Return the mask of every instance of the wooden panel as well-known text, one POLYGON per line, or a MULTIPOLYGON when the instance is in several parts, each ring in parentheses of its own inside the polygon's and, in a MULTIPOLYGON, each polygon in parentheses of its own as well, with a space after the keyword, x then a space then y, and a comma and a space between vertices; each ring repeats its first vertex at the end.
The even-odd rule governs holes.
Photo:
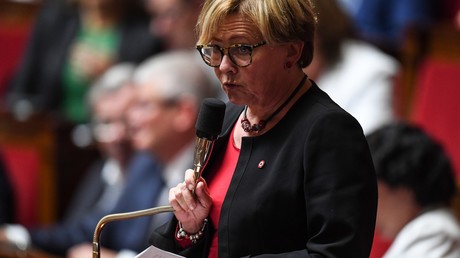
POLYGON ((0 245, 0 257, 5 258, 60 258, 60 257, 52 255, 36 250, 30 250, 24 251, 10 246, 0 245))
POLYGON ((28 26, 34 21, 36 13, 42 4, 42 1, 38 0, 22 1, 0 0, 0 24, 2 24, 2 27, 23 25, 24 26, 28 26))

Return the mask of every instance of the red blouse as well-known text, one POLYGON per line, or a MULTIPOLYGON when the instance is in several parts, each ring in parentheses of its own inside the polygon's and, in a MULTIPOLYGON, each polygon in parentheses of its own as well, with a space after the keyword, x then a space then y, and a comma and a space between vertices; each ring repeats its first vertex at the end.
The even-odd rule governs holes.
POLYGON ((226 194, 237 163, 240 151, 235 145, 233 140, 234 128, 229 138, 229 139, 221 165, 218 170, 215 176, 208 186, 211 195, 213 199, 213 205, 211 209, 210 216, 210 221, 213 225, 216 230, 216 234, 214 234, 209 254, 209 258, 218 258, 218 236, 217 232, 222 205, 226 194))

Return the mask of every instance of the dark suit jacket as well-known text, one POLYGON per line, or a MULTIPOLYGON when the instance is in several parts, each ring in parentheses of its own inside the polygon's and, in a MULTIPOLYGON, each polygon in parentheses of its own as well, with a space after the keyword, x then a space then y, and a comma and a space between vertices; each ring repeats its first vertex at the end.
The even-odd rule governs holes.
MULTIPOLYGON (((161 171, 161 167, 148 153, 142 153, 135 156, 128 169, 126 186, 124 190, 113 210, 109 211, 105 211, 90 209, 83 216, 47 227, 34 228, 29 230, 31 236, 32 244, 38 248, 54 254, 64 255, 69 248, 77 244, 93 241, 93 235, 96 225, 101 218, 108 214, 132 211, 150 208, 155 206, 162 190, 163 180, 160 175, 161 171)), ((148 246, 149 228, 151 217, 145 217, 133 220, 109 223, 104 228, 101 235, 101 242, 102 246, 116 250, 127 249, 140 252, 148 246)))
POLYGON ((82 179, 79 183, 78 187, 69 204, 67 207, 64 218, 66 220, 72 220, 80 218, 90 210, 94 209, 95 206, 102 195, 107 186, 107 185, 102 178, 102 170, 106 161, 105 158, 97 161, 93 164, 91 166, 82 179))
MULTIPOLYGON (((210 222, 202 241, 185 250, 180 249, 173 237, 177 223, 174 218, 167 226, 156 231, 152 237, 152 244, 165 250, 176 252, 188 257, 206 257, 213 234, 217 233, 219 237, 219 257, 342 257, 364 258, 369 256, 373 238, 377 203, 377 188, 375 174, 367 142, 357 121, 337 105, 322 91, 314 84, 294 105, 282 120, 268 132, 260 136, 243 138, 239 159, 222 207, 218 232, 214 232, 210 222), (260 161, 265 161, 263 168, 257 168, 260 161)), ((232 128, 243 108, 228 103, 224 124, 224 133, 216 142, 209 163, 203 174, 208 183, 212 184, 213 174, 221 159, 232 128)))
MULTIPOLYGON (((29 41, 24 56, 7 92, 7 103, 10 108, 19 100, 24 99, 31 101, 35 111, 56 111, 60 104, 63 68, 69 54, 70 47, 79 30, 81 23, 78 8, 67 1, 57 0, 48 0, 39 12, 29 41)), ((149 16, 127 16, 119 25, 121 40, 120 47, 118 51, 118 61, 138 63, 160 51, 160 42, 153 37, 149 30, 149 16)))
MULTIPOLYGON (((147 154, 139 157, 133 163, 133 171, 142 171, 142 173, 134 173, 131 180, 127 182, 126 189, 120 198, 115 208, 111 213, 121 213, 145 209, 157 206, 158 200, 165 184, 161 175, 163 168, 157 161, 147 167, 143 164, 152 162, 151 154, 147 154)), ((139 252, 147 247, 149 243, 148 239, 151 232, 151 223, 154 216, 146 216, 136 219, 113 222, 107 225, 101 235, 101 243, 103 247, 107 247, 116 250, 127 249, 139 252)))

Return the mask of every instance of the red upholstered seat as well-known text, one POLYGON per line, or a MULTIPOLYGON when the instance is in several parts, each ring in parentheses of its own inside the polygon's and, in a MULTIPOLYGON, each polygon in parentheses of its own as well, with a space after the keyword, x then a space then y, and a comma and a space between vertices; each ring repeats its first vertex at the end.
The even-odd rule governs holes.
POLYGON ((459 179, 460 179, 460 62, 435 60, 426 60, 422 65, 419 74, 418 82, 416 89, 412 116, 411 120, 425 129, 444 146, 449 155, 451 156, 454 168, 459 179))
POLYGON ((39 158, 37 154, 37 151, 29 147, 7 146, 2 146, 3 157, 12 185, 14 193, 16 209, 15 214, 17 214, 16 218, 16 222, 26 226, 32 226, 36 224, 38 220, 37 215, 38 201, 37 197, 38 189, 38 184, 39 158))
POLYGON ((23 52, 29 33, 29 27, 14 27, 12 28, 5 25, 0 24, 0 87, 0 96, 4 95, 7 85, 8 81, 15 71, 23 52))
POLYGON ((15 196, 16 222, 29 226, 45 224, 55 221, 55 205, 56 193, 55 189, 53 132, 50 124, 46 117, 37 115, 32 117, 28 120, 23 122, 15 120, 11 115, 0 110, 0 150, 5 163, 5 167, 12 184, 12 189, 15 196))

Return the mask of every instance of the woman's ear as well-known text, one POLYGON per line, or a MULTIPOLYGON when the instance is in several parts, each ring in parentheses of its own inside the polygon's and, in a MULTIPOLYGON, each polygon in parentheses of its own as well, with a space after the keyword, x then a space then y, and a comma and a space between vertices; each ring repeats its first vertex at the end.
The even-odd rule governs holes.
POLYGON ((287 53, 285 67, 287 68, 291 68, 292 66, 293 65, 298 63, 301 58, 303 52, 304 44, 303 42, 299 41, 291 43, 290 42, 287 46, 287 53))

